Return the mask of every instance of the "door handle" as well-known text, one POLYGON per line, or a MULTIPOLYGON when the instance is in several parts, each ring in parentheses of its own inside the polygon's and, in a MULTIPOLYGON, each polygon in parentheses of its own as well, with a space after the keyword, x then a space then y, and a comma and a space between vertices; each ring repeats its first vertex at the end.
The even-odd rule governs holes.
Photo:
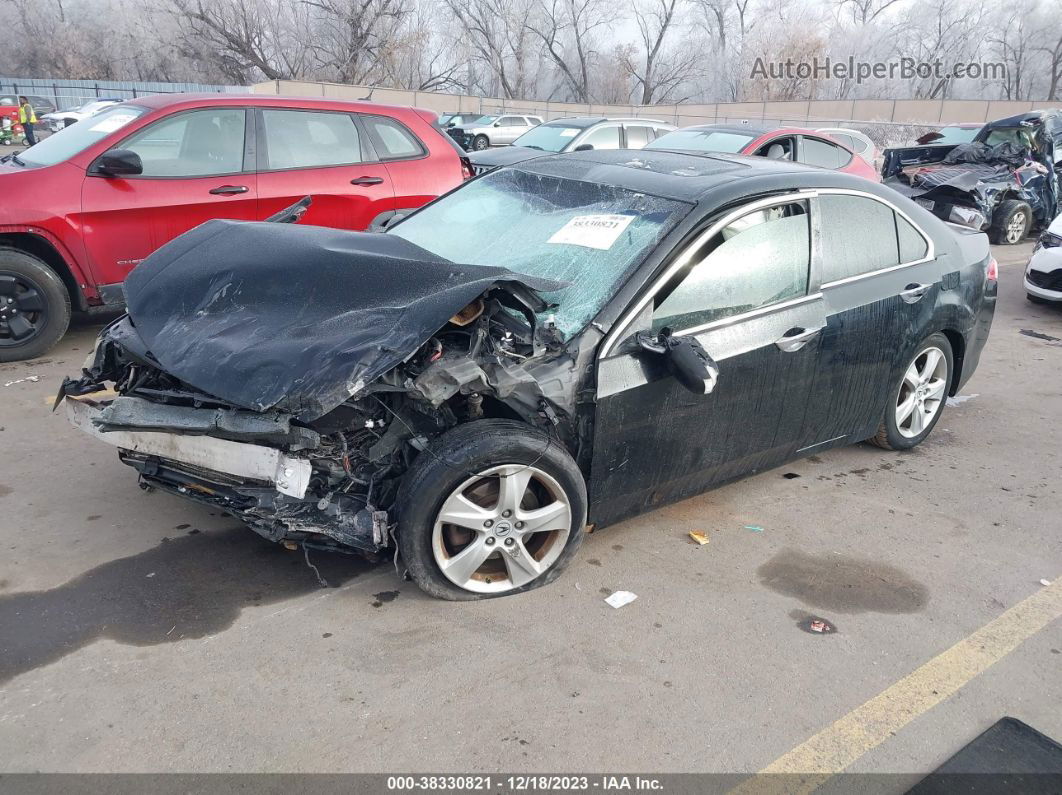
POLYGON ((218 195, 230 195, 246 193, 249 189, 245 186, 228 185, 224 185, 212 189, 208 192, 211 194, 218 195))
POLYGON ((802 327, 795 327, 786 332, 775 344, 781 350, 785 352, 794 352, 799 350, 818 334, 822 329, 822 327, 810 329, 806 329, 802 327))
POLYGON ((383 183, 383 177, 362 176, 350 180, 351 185, 358 185, 362 186, 375 185, 383 183))
POLYGON ((912 283, 907 285, 903 291, 899 294, 902 300, 909 304, 912 304, 920 300, 931 288, 933 284, 924 284, 912 283))

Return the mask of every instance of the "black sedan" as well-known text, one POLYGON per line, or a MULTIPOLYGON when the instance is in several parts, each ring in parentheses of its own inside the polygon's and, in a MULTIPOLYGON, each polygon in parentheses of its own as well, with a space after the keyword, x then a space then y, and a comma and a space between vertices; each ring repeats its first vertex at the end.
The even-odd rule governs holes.
POLYGON ((165 246, 136 269, 125 284, 129 314, 106 328, 81 379, 64 383, 69 417, 81 428, 118 447, 121 459, 138 471, 142 484, 202 502, 241 518, 263 536, 287 544, 399 555, 405 570, 426 592, 445 599, 472 599, 524 591, 553 581, 576 553, 589 523, 600 527, 802 456, 865 440, 894 451, 916 446, 934 429, 946 402, 972 375, 989 331, 996 297, 996 268, 985 235, 947 225, 908 199, 858 177, 763 158, 683 155, 666 152, 592 151, 536 159, 474 179, 378 235, 282 224, 211 221, 165 246))

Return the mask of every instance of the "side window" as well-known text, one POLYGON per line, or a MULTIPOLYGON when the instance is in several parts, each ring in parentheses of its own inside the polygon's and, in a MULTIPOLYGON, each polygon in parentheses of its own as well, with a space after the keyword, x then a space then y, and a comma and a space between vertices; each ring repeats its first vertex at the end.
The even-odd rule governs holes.
POLYGON ((527 126, 522 117, 510 116, 504 116, 499 121, 500 125, 504 127, 511 126, 527 126))
POLYGON ((807 294, 810 258, 810 236, 807 203, 800 201, 752 212, 732 222, 707 244, 705 252, 694 258, 693 263, 657 296, 653 314, 653 330, 669 326, 676 330, 688 329, 807 294))
POLYGON ((842 133, 828 133, 832 139, 854 151, 856 151, 856 144, 854 139, 849 135, 842 133))
POLYGON ((137 152, 143 163, 142 177, 192 177, 240 173, 243 169, 245 126, 245 110, 221 107, 178 114, 155 124, 137 133, 122 143, 120 147, 137 152))
POLYGON ((266 155, 266 169, 273 170, 353 164, 364 161, 358 130, 352 118, 347 114, 342 113, 281 110, 262 110, 266 155))
POLYGON ((922 234, 917 231, 915 227, 902 216, 896 213, 896 220, 899 243, 899 255, 901 263, 908 263, 917 261, 926 257, 928 253, 928 245, 922 234))
POLYGON ((627 125, 625 128, 627 148, 638 149, 643 148, 650 140, 650 128, 642 126, 632 125, 627 125))
POLYGON ((827 283, 900 264, 897 237, 896 215, 890 207, 873 199, 847 195, 823 195, 818 198, 818 206, 821 217, 822 281, 827 283))
POLYGON ((790 137, 784 137, 769 142, 760 147, 754 154, 772 159, 787 160, 794 160, 795 140, 790 137))
POLYGON ((850 154, 839 147, 835 145, 816 138, 804 137, 802 143, 799 161, 804 163, 829 169, 834 169, 842 167, 850 161, 850 154))
POLYGON ((539 125, 543 123, 541 118, 532 116, 528 116, 526 119, 529 126, 535 126, 539 125))
POLYGON ((606 149, 620 149, 620 127, 612 124, 611 126, 601 127, 591 131, 580 141, 577 146, 590 145, 596 150, 606 149))
POLYGON ((379 116, 364 116, 365 121, 382 160, 419 157, 427 153, 425 148, 404 126, 390 118, 379 116))

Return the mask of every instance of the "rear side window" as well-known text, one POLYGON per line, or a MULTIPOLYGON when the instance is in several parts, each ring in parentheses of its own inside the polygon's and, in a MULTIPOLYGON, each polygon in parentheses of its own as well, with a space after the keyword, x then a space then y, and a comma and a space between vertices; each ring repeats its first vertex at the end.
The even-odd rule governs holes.
POLYGON ((365 122, 371 135, 378 154, 384 160, 420 157, 427 153, 423 145, 405 126, 390 118, 379 116, 364 116, 365 122))
POLYGON ((636 126, 632 125, 625 128, 627 143, 627 148, 642 148, 650 142, 650 128, 642 126, 636 126))
POLYGON ((262 110, 266 151, 266 169, 273 170, 353 164, 364 161, 359 132, 351 116, 341 113, 282 110, 262 110))
POLYGON ((600 150, 604 149, 608 150, 621 148, 620 139, 620 130, 619 126, 613 125, 595 129, 588 133, 578 144, 576 148, 579 146, 589 145, 594 149, 600 150))
POLYGON ((706 247, 707 253, 694 258, 694 264, 678 277, 682 280, 668 286, 658 294, 653 314, 653 329, 658 330, 666 326, 680 331, 807 295, 810 259, 810 236, 807 203, 802 201, 755 211, 730 223, 706 247))
POLYGON ((839 146, 814 138, 804 137, 799 157, 800 162, 829 169, 841 168, 849 162, 851 155, 839 146))
POLYGON ((818 198, 818 207, 821 215, 822 281, 828 283, 919 260, 926 256, 928 249, 925 239, 908 221, 881 202, 869 198, 845 195, 823 195, 818 198))
MULTIPOLYGON (((245 126, 245 110, 219 107, 178 114, 150 126, 122 143, 120 147, 137 152, 143 163, 142 177, 196 177, 240 173, 243 169, 245 126)), ((102 115, 91 117, 94 123, 103 124, 106 120, 102 115)))

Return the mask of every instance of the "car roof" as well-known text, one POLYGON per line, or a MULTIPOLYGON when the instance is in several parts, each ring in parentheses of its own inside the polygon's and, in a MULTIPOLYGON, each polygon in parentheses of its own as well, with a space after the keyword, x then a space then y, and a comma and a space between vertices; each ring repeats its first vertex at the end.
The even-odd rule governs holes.
POLYGON ((647 122, 657 124, 669 124, 661 119, 642 117, 612 117, 598 116, 596 117, 569 117, 547 120, 543 126, 562 126, 583 128, 591 126, 595 124, 606 122, 647 122))
POLYGON ((216 105, 233 106, 292 107, 351 110, 359 110, 369 113, 382 110, 406 112, 417 111, 409 106, 397 106, 366 100, 345 100, 314 97, 283 96, 264 94, 234 93, 220 93, 182 93, 149 95, 128 100, 129 104, 133 104, 155 110, 173 107, 198 107, 216 105))
POLYGON ((719 124, 714 123, 710 124, 697 125, 681 128, 682 130, 714 131, 741 134, 757 137, 772 132, 781 131, 788 128, 774 128, 762 125, 754 125, 750 124, 746 125, 719 124))
POLYGON ((538 157, 509 167, 526 172, 612 186, 691 203, 719 204, 731 196, 735 198, 778 190, 821 187, 849 188, 880 195, 894 202, 897 194, 889 188, 882 188, 870 180, 836 171, 782 160, 751 156, 716 153, 695 153, 643 149, 639 150, 593 150, 538 157))

